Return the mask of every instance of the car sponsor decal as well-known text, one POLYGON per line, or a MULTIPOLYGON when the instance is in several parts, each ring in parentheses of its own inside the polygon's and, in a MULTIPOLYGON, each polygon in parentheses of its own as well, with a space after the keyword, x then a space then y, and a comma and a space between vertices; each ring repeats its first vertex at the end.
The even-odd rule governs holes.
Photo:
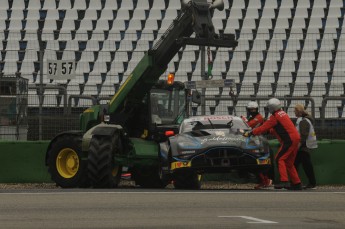
POLYGON ((191 161, 182 162, 178 161, 179 162, 172 162, 171 165, 171 170, 178 169, 178 168, 182 168, 191 167, 191 161))
POLYGON ((180 151, 180 153, 181 155, 186 154, 193 154, 197 151, 193 150, 188 150, 184 151, 180 151))
POLYGON ((206 138, 199 139, 201 140, 201 144, 204 144, 211 141, 217 141, 217 142, 225 144, 230 142, 234 142, 241 141, 241 138, 227 137, 219 136, 215 137, 216 136, 209 138, 206 137, 206 138))
POLYGON ((217 136, 218 137, 206 138, 201 139, 201 144, 205 144, 206 142, 213 141, 217 141, 223 143, 227 143, 232 140, 232 138, 217 136))
POLYGON ((202 119, 206 120, 230 120, 234 119, 230 116, 207 116, 202 119))
POLYGON ((223 131, 215 131, 214 133, 215 135, 224 137, 225 136, 225 132, 223 131))
POLYGON ((267 159, 257 159, 257 164, 260 165, 266 165, 271 164, 271 162, 269 158, 267 159))
POLYGON ((200 121, 217 120, 233 120, 234 118, 234 117, 227 115, 229 116, 224 115, 226 116, 206 116, 196 117, 192 117, 187 119, 186 118, 184 122, 189 122, 200 121))

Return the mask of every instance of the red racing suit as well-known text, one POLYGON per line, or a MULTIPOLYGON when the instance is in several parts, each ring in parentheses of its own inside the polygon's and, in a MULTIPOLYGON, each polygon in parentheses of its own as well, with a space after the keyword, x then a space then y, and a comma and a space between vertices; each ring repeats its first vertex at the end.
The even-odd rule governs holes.
POLYGON ((264 124, 259 127, 254 129, 252 132, 255 136, 266 132, 273 128, 274 131, 281 145, 275 158, 277 162, 280 176, 280 181, 284 182, 289 181, 289 175, 293 184, 297 184, 301 182, 297 172, 294 166, 295 159, 298 149, 298 145, 300 141, 300 136, 296 128, 290 118, 286 112, 282 110, 277 110, 279 111, 274 112, 264 124))
POLYGON ((254 128, 258 127, 264 123, 264 119, 262 115, 259 113, 254 117, 250 117, 247 123, 250 127, 254 129, 254 128))
MULTIPOLYGON (((264 122, 265 121, 263 117, 263 116, 259 113, 253 117, 252 116, 247 120, 247 124, 253 129, 262 125, 264 122)), ((259 173, 259 176, 261 180, 260 183, 263 185, 269 185, 270 181, 271 181, 267 175, 263 173, 259 173)))

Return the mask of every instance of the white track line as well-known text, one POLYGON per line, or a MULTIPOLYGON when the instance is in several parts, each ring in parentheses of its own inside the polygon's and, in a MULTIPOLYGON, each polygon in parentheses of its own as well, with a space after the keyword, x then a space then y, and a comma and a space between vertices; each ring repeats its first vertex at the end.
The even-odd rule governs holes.
POLYGON ((251 223, 266 224, 273 224, 278 223, 278 222, 266 220, 261 219, 253 217, 247 216, 217 216, 220 218, 236 218, 234 217, 243 218, 248 220, 252 220, 246 223, 251 223))
POLYGON ((300 192, 279 191, 275 192, 260 192, 262 191, 254 192, 256 191, 252 192, 243 191, 245 192, 235 191, 236 192, 228 191, 222 191, 224 192, 216 191, 215 192, 209 191, 205 192, 205 191, 194 192, 184 191, 180 191, 176 192, 174 191, 170 192, 154 191, 151 192, 147 191, 142 192, 138 191, 134 192, 133 191, 127 192, 115 191, 109 192, 111 191, 88 191, 83 192, 75 191, 77 192, 72 191, 68 190, 70 191, 48 192, 1 192, 0 190, 0 195, 53 195, 57 195, 76 194, 80 195, 81 194, 132 194, 165 194, 169 195, 178 194, 229 194, 271 194, 269 195, 276 194, 290 194, 294 195, 305 194, 328 194, 326 195, 333 194, 345 194, 345 190, 344 192, 319 192, 315 191, 307 192, 304 191, 300 192))

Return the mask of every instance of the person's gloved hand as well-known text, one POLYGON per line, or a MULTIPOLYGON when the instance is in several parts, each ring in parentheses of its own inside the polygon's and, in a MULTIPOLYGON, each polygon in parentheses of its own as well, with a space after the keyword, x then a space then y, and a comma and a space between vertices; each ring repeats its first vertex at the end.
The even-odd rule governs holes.
POLYGON ((240 116, 241 118, 244 122, 248 122, 248 119, 244 116, 240 116))
POLYGON ((243 133, 244 138, 245 137, 249 137, 253 135, 252 131, 247 131, 243 133))

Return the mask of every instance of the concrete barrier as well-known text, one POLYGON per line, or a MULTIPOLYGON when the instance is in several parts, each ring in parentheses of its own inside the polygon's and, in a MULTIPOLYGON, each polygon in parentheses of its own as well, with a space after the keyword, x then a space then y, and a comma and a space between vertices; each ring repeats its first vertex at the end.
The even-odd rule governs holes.
MULTIPOLYGON (((319 140, 318 143, 318 148, 314 150, 311 154, 312 161, 314 166, 315 176, 316 176, 317 184, 321 185, 330 184, 345 184, 345 140, 319 140)), ((303 183, 307 185, 308 181, 301 166, 299 169, 299 174, 303 183)), ((270 144, 275 154, 279 148, 279 144, 277 140, 271 140, 270 144)), ((276 167, 275 170, 276 179, 278 179, 278 173, 276 167)))
POLYGON ((45 159, 45 152, 47 148, 49 141, 1 141, 0 144, 0 183, 47 183, 52 182, 48 173, 46 167, 44 163, 45 159))
MULTIPOLYGON (((49 174, 45 165, 45 154, 49 141, 0 141, 0 183, 48 183, 52 182, 49 174)), ((345 184, 345 140, 323 140, 318 141, 319 147, 312 152, 312 159, 316 175, 317 183, 322 185, 325 184, 345 184)), ((276 152, 279 146, 278 140, 271 140, 270 144, 274 152, 276 152)), ((307 180, 301 167, 299 171, 303 183, 307 183, 307 180)), ((276 169, 275 175, 277 179, 278 174, 276 169)))

